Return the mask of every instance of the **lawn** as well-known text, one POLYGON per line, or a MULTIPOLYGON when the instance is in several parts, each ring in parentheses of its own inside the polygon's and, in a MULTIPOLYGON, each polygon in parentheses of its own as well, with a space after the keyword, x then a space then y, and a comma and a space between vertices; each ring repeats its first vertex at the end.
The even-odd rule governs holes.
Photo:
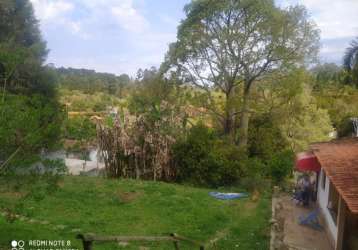
MULTIPOLYGON (((62 182, 59 189, 51 194, 41 193, 26 199, 22 198, 25 192, 24 187, 16 192, 7 190, 6 185, 2 182, 0 186, 0 206, 3 212, 5 208, 13 208, 15 203, 20 204, 21 209, 18 209, 24 217, 11 222, 5 219, 4 215, 0 216, 0 249, 9 246, 9 241, 13 239, 32 240, 43 239, 70 240, 73 248, 81 249, 81 242, 75 239, 77 232, 86 233, 92 233, 103 236, 108 235, 125 235, 162 236, 173 232, 207 244, 213 239, 217 239, 217 249, 268 249, 269 242, 270 194, 263 194, 255 203, 248 198, 234 201, 223 201, 214 199, 208 195, 209 190, 167 183, 131 180, 109 180, 92 177, 73 177, 67 176, 62 182)), ((152 249, 174 249, 171 243, 149 243, 131 244, 124 246, 114 243, 109 244, 95 244, 94 249, 139 249, 140 245, 152 249)), ((194 249, 188 245, 182 245, 184 249, 194 249)))

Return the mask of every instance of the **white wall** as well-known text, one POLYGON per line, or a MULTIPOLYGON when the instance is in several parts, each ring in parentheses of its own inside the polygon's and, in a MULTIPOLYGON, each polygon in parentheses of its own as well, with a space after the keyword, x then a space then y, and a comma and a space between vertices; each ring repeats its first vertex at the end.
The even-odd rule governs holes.
POLYGON ((337 239, 337 228, 327 207, 329 196, 330 181, 328 177, 326 175, 326 178, 325 189, 322 188, 322 179, 323 174, 322 173, 323 169, 321 169, 318 188, 318 203, 321 209, 321 213, 322 213, 325 219, 328 230, 331 236, 335 243, 337 239))

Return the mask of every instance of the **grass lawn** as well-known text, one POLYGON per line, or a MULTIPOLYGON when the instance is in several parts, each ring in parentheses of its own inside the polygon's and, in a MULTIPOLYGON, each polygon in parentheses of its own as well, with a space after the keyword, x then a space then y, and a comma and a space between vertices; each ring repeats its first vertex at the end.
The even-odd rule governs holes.
MULTIPOLYGON (((208 192, 213 190, 195 188, 179 185, 156 182, 129 180, 109 180, 93 177, 67 176, 61 184, 61 188, 53 193, 22 199, 24 191, 12 192, 8 191, 3 181, 0 185, 0 209, 13 208, 15 203, 21 202, 21 214, 28 218, 24 220, 16 220, 10 223, 6 220, 4 216, 0 216, 0 249, 7 249, 10 239, 34 240, 43 239, 70 240, 73 248, 81 249, 81 242, 75 239, 77 232, 98 234, 102 236, 109 235, 126 235, 161 236, 173 232, 207 244, 212 239, 218 238, 216 249, 240 249, 244 250, 269 249, 269 221, 271 214, 271 198, 269 194, 261 195, 258 201, 254 202, 249 199, 226 201, 217 200, 209 196, 208 192)), ((95 244, 94 249, 104 249, 108 250, 123 249, 138 249, 141 245, 153 249, 174 249, 171 243, 144 243, 122 246, 115 243, 109 244, 95 244)), ((184 244, 182 249, 193 249, 193 247, 184 244)))

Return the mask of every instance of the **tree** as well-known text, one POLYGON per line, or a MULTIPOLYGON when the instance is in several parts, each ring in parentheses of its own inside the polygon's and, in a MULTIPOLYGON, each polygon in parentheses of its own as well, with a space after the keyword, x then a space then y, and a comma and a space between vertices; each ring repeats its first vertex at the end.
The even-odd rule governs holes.
POLYGON ((40 33, 38 22, 35 17, 32 6, 29 0, 5 0, 0 2, 0 60, 1 92, 2 100, 0 104, 0 136, 1 140, 0 153, 1 170, 8 164, 10 159, 16 154, 17 162, 24 160, 34 159, 42 149, 46 149, 50 148, 56 144, 60 133, 60 128, 62 116, 61 108, 57 100, 55 88, 53 71, 44 65, 47 54, 46 44, 43 40, 40 33))
POLYGON ((348 49, 347 47, 343 60, 343 65, 346 70, 351 74, 351 80, 354 84, 358 86, 358 39, 357 37, 355 41, 354 39, 351 43, 351 45, 348 49))
POLYGON ((313 86, 315 89, 324 88, 330 85, 335 85, 344 83, 345 77, 342 67, 339 66, 334 63, 326 63, 322 64, 319 64, 314 67, 310 70, 314 78, 314 86, 313 86))
POLYGON ((185 6, 186 18, 178 28, 178 41, 170 46, 165 62, 162 66, 163 73, 174 69, 186 80, 207 92, 210 104, 215 101, 211 90, 216 89, 224 93, 225 101, 224 113, 214 108, 210 109, 220 121, 224 128, 224 132, 233 138, 235 134, 235 118, 240 113, 239 136, 239 146, 246 148, 247 143, 250 107, 249 102, 253 85, 259 82, 266 76, 275 71, 283 72, 291 66, 303 63, 316 54, 318 46, 319 36, 314 24, 309 20, 305 7, 297 6, 282 10, 275 6, 273 0, 260 0, 256 1, 242 0, 224 0, 220 1, 210 0, 196 0, 185 6), (241 91, 242 97, 240 111, 235 104, 235 95, 241 91))
MULTIPOLYGON (((277 133, 275 130, 279 128, 281 135, 275 135, 276 140, 273 146, 276 153, 281 149, 289 149, 295 152, 306 150, 310 143, 320 141, 324 141, 329 139, 329 133, 333 131, 332 123, 326 108, 321 106, 312 93, 309 83, 311 79, 310 75, 302 68, 293 70, 284 77, 279 78, 274 76, 272 80, 267 80, 265 84, 258 86, 253 93, 256 101, 252 105, 256 112, 254 117, 255 125, 264 129, 270 125, 268 121, 264 121, 260 124, 257 124, 257 118, 264 117, 269 117, 272 123, 271 127, 275 129, 269 132, 269 135, 262 134, 261 138, 256 135, 254 144, 262 145, 266 144, 265 139, 269 139, 272 134, 277 133)), ((251 129, 258 133, 255 129, 251 129)), ((265 148, 266 151, 270 150, 265 148)))

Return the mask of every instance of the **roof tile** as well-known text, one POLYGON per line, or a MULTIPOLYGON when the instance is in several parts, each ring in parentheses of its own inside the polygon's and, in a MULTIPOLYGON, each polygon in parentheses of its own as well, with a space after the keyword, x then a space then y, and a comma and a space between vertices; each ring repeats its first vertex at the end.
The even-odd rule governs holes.
POLYGON ((340 194, 347 204, 352 213, 358 213, 358 138, 347 138, 345 139, 339 139, 328 142, 318 143, 312 144, 311 147, 322 167, 325 170, 326 174, 335 186, 340 194))

